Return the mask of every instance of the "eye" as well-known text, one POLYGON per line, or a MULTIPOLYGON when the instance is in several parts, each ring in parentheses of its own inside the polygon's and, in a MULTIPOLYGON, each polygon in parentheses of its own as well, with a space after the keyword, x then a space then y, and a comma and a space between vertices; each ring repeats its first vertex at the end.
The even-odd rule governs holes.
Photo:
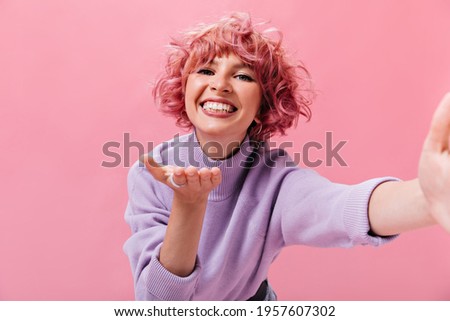
POLYGON ((243 74, 240 74, 236 75, 236 77, 237 79, 249 82, 253 82, 254 80, 254 79, 247 75, 243 74))
POLYGON ((214 74, 211 70, 203 68, 201 70, 200 68, 197 72, 198 74, 209 75, 209 76, 214 74))

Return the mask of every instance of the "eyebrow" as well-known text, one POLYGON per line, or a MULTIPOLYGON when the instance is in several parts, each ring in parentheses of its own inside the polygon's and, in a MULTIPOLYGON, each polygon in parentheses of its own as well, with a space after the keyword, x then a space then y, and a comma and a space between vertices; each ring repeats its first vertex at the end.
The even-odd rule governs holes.
MULTIPOLYGON (((247 65, 241 62, 242 63, 239 63, 232 65, 232 68, 237 69, 243 69, 245 68, 251 70, 253 69, 251 68, 247 65)), ((213 58, 215 59, 208 64, 212 65, 216 65, 216 66, 218 65, 217 58, 213 58)))

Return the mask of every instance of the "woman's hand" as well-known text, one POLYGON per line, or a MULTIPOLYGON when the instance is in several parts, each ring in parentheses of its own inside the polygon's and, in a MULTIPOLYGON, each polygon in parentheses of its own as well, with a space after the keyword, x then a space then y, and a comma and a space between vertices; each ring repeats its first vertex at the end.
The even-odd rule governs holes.
POLYGON ((215 167, 211 168, 202 168, 199 170, 191 165, 187 168, 169 166, 162 166, 155 161, 150 155, 143 155, 140 159, 154 178, 172 188, 178 199, 182 199, 185 203, 197 203, 201 201, 206 201, 210 192, 220 184, 221 180, 221 172, 219 168, 215 167), (171 174, 173 183, 170 178, 171 174))
POLYGON ((443 98, 433 116, 431 127, 424 144, 420 160, 418 177, 422 191, 428 202, 430 213, 436 222, 440 224, 446 231, 450 232, 450 93, 447 93, 443 98))
POLYGON ((159 261, 166 269, 172 273, 182 277, 186 277, 194 270, 200 237, 203 223, 203 219, 206 212, 207 200, 209 193, 221 183, 221 173, 220 169, 216 167, 211 169, 205 168, 198 169, 192 166, 185 168, 170 166, 161 166, 150 155, 144 155, 140 159, 155 179, 173 189, 174 194, 171 211, 164 240, 160 252, 159 261))

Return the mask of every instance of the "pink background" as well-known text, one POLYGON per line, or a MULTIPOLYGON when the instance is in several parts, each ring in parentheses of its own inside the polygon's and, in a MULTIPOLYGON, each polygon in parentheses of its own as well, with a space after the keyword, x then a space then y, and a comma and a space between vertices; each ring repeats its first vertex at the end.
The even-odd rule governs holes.
MULTIPOLYGON (((150 84, 162 69, 164 50, 170 36, 198 22, 209 21, 235 10, 251 12, 255 20, 269 20, 284 32, 285 46, 309 68, 320 93, 313 107, 313 122, 303 124, 278 141, 289 140, 295 142, 289 152, 300 151, 305 142, 315 140, 324 144, 326 131, 333 131, 334 140, 349 140, 340 153, 350 166, 319 167, 318 171, 333 180, 345 183, 355 183, 375 176, 394 175, 404 179, 415 178, 421 146, 432 114, 442 95, 450 89, 450 2, 445 0, 403 1, 250 1, 234 0, 212 1, 99 1, 19 1, 0 1, 0 144, 2 155, 0 159, 1 196, 0 209, 0 300, 129 300, 134 299, 131 272, 121 246, 130 234, 123 217, 127 200, 126 185, 127 168, 123 162, 116 168, 101 167, 102 161, 113 161, 102 153, 102 145, 109 141, 121 142, 121 148, 113 149, 123 155, 123 134, 129 132, 133 141, 159 143, 171 137, 178 131, 172 120, 158 114, 150 95, 150 84)), ((437 226, 404 234, 395 242, 381 248, 325 249, 291 247, 284 250, 270 270, 270 279, 281 300, 449 300, 450 294, 450 236, 437 226)), ((134 147, 128 161, 135 161, 139 152, 134 147)))

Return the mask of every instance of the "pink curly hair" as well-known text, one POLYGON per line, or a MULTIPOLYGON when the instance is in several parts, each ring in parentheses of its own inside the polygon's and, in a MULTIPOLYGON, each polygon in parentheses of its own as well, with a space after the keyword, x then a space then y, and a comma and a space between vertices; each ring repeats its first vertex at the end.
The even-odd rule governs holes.
POLYGON ((299 115, 305 116, 308 121, 311 117, 311 111, 309 107, 311 101, 306 94, 314 94, 311 85, 309 74, 305 67, 300 64, 289 63, 285 51, 281 45, 281 32, 279 39, 274 40, 265 35, 271 30, 260 32, 256 30, 249 15, 244 13, 235 13, 227 17, 223 18, 217 22, 209 25, 202 24, 184 33, 180 39, 175 39, 171 42, 164 74, 157 81, 153 91, 153 96, 159 103, 162 112, 175 117, 178 127, 193 128, 185 109, 184 94, 187 78, 191 72, 211 62, 216 56, 220 57, 233 53, 252 69, 256 74, 257 80, 261 86, 263 94, 259 117, 260 122, 253 122, 248 129, 249 136, 252 140, 263 141, 275 134, 285 135, 287 129, 297 124, 299 115))

